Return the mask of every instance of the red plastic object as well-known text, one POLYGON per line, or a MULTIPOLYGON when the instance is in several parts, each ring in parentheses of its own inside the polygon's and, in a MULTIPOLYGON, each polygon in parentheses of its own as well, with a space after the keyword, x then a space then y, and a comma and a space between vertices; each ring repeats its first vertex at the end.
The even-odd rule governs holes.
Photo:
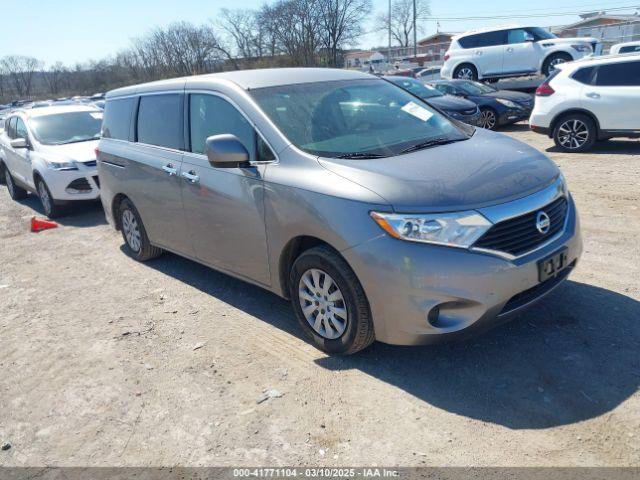
POLYGON ((31 232, 39 232, 43 230, 50 229, 59 227, 57 223, 49 220, 43 219, 38 219, 35 217, 31 217, 31 232))

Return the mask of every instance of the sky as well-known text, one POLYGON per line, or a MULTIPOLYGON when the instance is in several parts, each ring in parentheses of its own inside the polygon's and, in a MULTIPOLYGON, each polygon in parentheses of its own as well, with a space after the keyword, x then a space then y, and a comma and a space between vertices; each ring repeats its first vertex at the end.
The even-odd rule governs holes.
MULTIPOLYGON (((34 56, 49 65, 59 60, 68 65, 107 57, 128 46, 132 38, 138 37, 154 27, 183 20, 199 24, 214 19, 221 8, 258 8, 265 0, 195 0, 109 0, 98 2, 82 0, 0 0, 0 10, 4 19, 0 24, 0 56, 15 54, 34 56)), ((486 2, 465 0, 430 0, 432 19, 423 22, 426 35, 436 32, 436 18, 440 17, 440 31, 460 32, 480 27, 514 24, 545 26, 568 24, 578 20, 577 12, 622 8, 640 4, 629 0, 566 0, 562 2, 554 0, 493 0, 486 2), (492 17, 491 19, 454 19, 453 17, 492 17), (519 19, 514 15, 535 15, 535 18, 519 19)), ((362 48, 386 45, 386 33, 372 31, 372 25, 368 23, 363 26, 367 32, 358 46, 362 48)), ((373 0, 375 13, 388 9, 388 0, 373 0)), ((614 13, 633 13, 635 9, 629 8, 614 13)))

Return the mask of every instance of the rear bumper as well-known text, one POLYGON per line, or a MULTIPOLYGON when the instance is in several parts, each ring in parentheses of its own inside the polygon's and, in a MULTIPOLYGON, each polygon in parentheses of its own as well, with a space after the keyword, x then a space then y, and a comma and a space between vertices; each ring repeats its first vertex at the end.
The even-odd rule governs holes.
POLYGON ((579 223, 574 204, 571 199, 565 230, 555 241, 522 257, 511 260, 492 255, 461 249, 434 246, 397 240, 385 235, 376 238, 342 253, 355 271, 367 294, 371 308, 377 340, 392 344, 413 345, 433 343, 467 337, 509 320, 542 298, 564 281, 580 257, 582 250, 579 223), (550 281, 539 283, 538 261, 563 248, 567 249, 569 267, 550 281))

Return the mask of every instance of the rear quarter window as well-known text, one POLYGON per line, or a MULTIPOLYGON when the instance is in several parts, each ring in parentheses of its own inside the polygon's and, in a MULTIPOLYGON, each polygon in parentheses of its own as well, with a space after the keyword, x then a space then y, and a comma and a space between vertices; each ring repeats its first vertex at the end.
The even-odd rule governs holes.
POLYGON ((593 67, 588 67, 584 68, 580 68, 571 76, 574 80, 586 85, 591 84, 591 82, 595 68, 593 67))
POLYGON ((128 141, 129 137, 132 113, 134 102, 133 98, 110 100, 106 102, 103 120, 102 131, 102 137, 128 141))

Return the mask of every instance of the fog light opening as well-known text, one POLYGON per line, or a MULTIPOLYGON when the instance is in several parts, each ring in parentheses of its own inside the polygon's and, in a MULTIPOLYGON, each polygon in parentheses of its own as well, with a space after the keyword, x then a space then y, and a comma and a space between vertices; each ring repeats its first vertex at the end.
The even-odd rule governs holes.
POLYGON ((429 312, 427 316, 427 321, 428 319, 429 324, 435 327, 439 327, 438 322, 439 324, 440 310, 439 306, 434 306, 429 312))

